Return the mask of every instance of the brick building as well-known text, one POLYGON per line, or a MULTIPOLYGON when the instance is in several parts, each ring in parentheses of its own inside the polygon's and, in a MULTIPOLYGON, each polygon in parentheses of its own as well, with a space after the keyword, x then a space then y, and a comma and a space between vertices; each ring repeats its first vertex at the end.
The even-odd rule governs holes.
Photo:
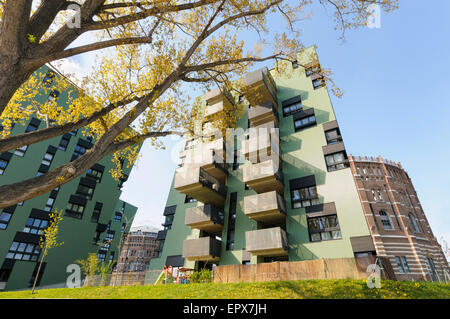
POLYGON ((431 229, 411 180, 401 164, 380 158, 353 156, 349 156, 350 165, 373 239, 377 255, 388 257, 399 280, 424 280, 439 281, 444 280, 444 276, 448 276, 449 266, 444 254, 431 229))
POLYGON ((114 273, 131 272, 142 272, 147 270, 151 259, 157 256, 156 250, 158 246, 157 235, 157 230, 154 230, 148 227, 142 226, 144 227, 133 227, 130 232, 124 237, 124 242, 118 262, 114 273))

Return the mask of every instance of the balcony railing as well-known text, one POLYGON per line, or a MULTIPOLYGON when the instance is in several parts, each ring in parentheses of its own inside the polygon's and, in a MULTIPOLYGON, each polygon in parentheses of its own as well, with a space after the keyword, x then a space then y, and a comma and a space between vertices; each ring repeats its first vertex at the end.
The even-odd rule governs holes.
MULTIPOLYGON (((226 176, 228 172, 228 164, 224 163, 224 156, 223 147, 219 149, 209 149, 211 143, 206 144, 199 144, 198 147, 188 150, 188 151, 183 162, 184 166, 188 169, 191 168, 191 169, 200 167, 207 173, 221 182, 224 182, 226 176)), ((222 138, 217 142, 223 142, 222 138)))
POLYGON ((213 204, 223 208, 227 192, 227 187, 218 179, 207 173, 203 168, 199 167, 193 168, 188 166, 184 166, 177 169, 176 170, 174 182, 174 188, 180 192, 198 200, 199 201, 208 204, 213 204))
POLYGON ((217 261, 220 259, 221 249, 221 241, 213 237, 208 236, 195 239, 184 240, 183 243, 182 257, 190 261, 217 261))
POLYGON ((224 110, 224 105, 223 101, 220 101, 212 105, 207 105, 205 109, 204 117, 206 118, 218 113, 224 110))
POLYGON ((278 227, 273 227, 275 228, 270 228, 251 231, 247 231, 245 235, 246 237, 246 250, 250 252, 252 255, 261 256, 283 256, 288 255, 288 242, 286 232, 282 228, 278 227))
POLYGON ((224 214, 222 210, 213 205, 207 204, 203 206, 191 207, 186 209, 185 216, 185 224, 193 229, 198 229, 213 234, 221 233, 222 229, 224 220, 224 214))
POLYGON ((280 142, 278 130, 274 129, 266 128, 252 128, 248 139, 243 141, 242 146, 242 152, 247 159, 249 159, 252 163, 259 162, 265 159, 265 157, 269 156, 273 154, 279 157, 280 149, 280 142))
POLYGON ((281 161, 277 155, 274 153, 270 156, 273 158, 263 162, 255 164, 250 164, 248 163, 244 165, 243 174, 243 181, 251 188, 258 193, 263 193, 275 190, 280 194, 283 194, 284 181, 283 176, 280 169, 281 161))
POLYGON ((276 98, 277 91, 275 82, 267 68, 264 68, 259 70, 252 72, 247 75, 242 79, 244 84, 247 86, 246 97, 251 105, 259 105, 268 102, 273 102, 277 107, 277 96, 276 98))
POLYGON ((264 223, 275 223, 283 221, 285 218, 286 207, 284 198, 279 194, 275 191, 271 191, 266 193, 251 195, 244 197, 244 213, 250 218, 258 221, 264 223))
POLYGON ((274 106, 273 102, 268 102, 260 105, 252 106, 248 109, 248 114, 250 125, 250 127, 254 127, 268 122, 274 121, 278 127, 279 119, 278 110, 274 106))

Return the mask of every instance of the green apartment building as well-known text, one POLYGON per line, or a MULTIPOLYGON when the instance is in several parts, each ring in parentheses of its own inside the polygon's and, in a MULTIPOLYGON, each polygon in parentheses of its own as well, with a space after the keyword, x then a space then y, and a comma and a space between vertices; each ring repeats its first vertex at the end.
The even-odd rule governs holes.
MULTIPOLYGON (((87 258, 89 253, 97 253, 100 260, 117 260, 119 242, 122 232, 129 230, 137 208, 120 200, 121 190, 124 180, 118 182, 111 177, 109 170, 114 167, 110 157, 105 157, 82 176, 46 194, 26 201, 17 205, 0 210, 0 290, 8 290, 27 289, 34 282, 40 257, 39 239, 49 220, 49 212, 64 210, 58 236, 61 246, 51 249, 46 257, 38 279, 38 286, 47 286, 64 287, 68 274, 66 270, 68 265, 73 264, 75 260, 87 258)), ((5 185, 24 180, 44 173, 54 168, 69 162, 85 153, 93 145, 92 140, 84 136, 83 132, 79 130, 45 141, 0 154, 0 184, 5 185)), ((77 87, 72 86, 73 90, 65 92, 51 91, 50 95, 42 94, 35 99, 40 103, 46 103, 47 99, 57 98, 58 105, 67 106, 69 94, 76 94, 77 87)), ((18 134, 46 127, 45 123, 35 117, 31 117, 24 126, 17 123, 13 126, 12 134, 18 134)), ((37 72, 44 74, 42 84, 51 87, 53 77, 60 76, 57 72, 45 67, 37 72)), ((127 177, 131 169, 124 166, 124 173, 127 177)))
MULTIPOLYGON (((181 162, 175 173, 164 213, 165 218, 164 229, 157 235, 160 241, 159 258, 151 260, 150 269, 162 269, 164 265, 176 267, 201 268, 213 265, 250 264, 278 261, 297 261, 324 258, 343 258, 375 254, 375 250, 353 178, 339 127, 319 64, 306 60, 316 51, 312 46, 298 55, 298 63, 293 63, 285 73, 280 76, 273 70, 261 69, 246 75, 242 80, 249 89, 246 95, 238 97, 245 100, 245 111, 236 126, 244 130, 244 134, 217 139, 205 145, 187 137, 180 155, 181 162), (191 160, 199 154, 203 154, 200 160, 191 160)), ((205 109, 203 131, 211 129, 211 117, 229 107, 229 100, 217 89, 207 93, 199 98, 205 109)))

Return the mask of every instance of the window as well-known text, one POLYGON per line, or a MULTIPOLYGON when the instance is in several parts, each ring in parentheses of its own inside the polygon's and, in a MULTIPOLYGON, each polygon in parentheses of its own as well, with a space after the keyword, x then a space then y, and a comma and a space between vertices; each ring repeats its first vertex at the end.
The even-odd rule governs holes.
POLYGON ((406 273, 410 273, 411 272, 410 270, 405 256, 401 256, 401 260, 403 264, 404 269, 406 273))
POLYGON ((400 273, 409 273, 411 272, 409 267, 405 256, 395 256, 395 259, 400 273))
POLYGON ((25 131, 26 132, 36 131, 38 128, 40 124, 40 120, 38 120, 34 118, 32 118, 30 122, 25 131))
POLYGON ((69 216, 81 218, 83 213, 84 213, 85 206, 83 205, 69 202, 66 208, 66 214, 68 211, 69 215, 68 213, 69 216))
POLYGON ((85 196, 90 199, 91 199, 94 192, 94 188, 90 186, 81 184, 78 187, 77 191, 76 193, 80 195, 85 196))
POLYGON ((36 178, 38 176, 40 176, 46 173, 47 172, 41 169, 43 168, 40 168, 36 174, 36 178))
POLYGON ((48 101, 56 101, 60 94, 61 93, 57 90, 52 90, 49 95, 48 97, 48 101))
POLYGON ((108 240, 112 241, 114 239, 115 233, 114 231, 108 231, 106 234, 105 239, 108 240))
POLYGON ((3 159, 0 159, 0 175, 3 175, 6 168, 9 162, 3 159))
POLYGON ((295 113, 302 110, 302 106, 301 101, 298 101, 298 102, 288 105, 283 106, 283 116, 285 116, 286 117, 295 113))
POLYGON ((103 172, 102 171, 91 168, 87 171, 87 175, 90 177, 92 177, 98 180, 101 180, 103 172))
POLYGON ((233 250, 234 248, 234 238, 235 232, 236 216, 237 198, 237 194, 238 193, 234 192, 230 194, 229 214, 228 219, 227 239, 226 248, 228 250, 233 250))
POLYGON ((319 73, 321 70, 320 64, 316 64, 309 66, 305 69, 305 73, 307 77, 311 76, 312 74, 319 73))
POLYGON ((41 235, 44 234, 44 230, 48 225, 48 221, 35 218, 28 218, 28 219, 25 226, 23 230, 23 232, 28 233, 41 235))
POLYGON ((232 169, 235 170, 237 170, 238 169, 240 165, 239 158, 240 153, 239 153, 240 151, 239 150, 235 150, 234 153, 232 169))
POLYGON ((304 129, 314 125, 316 124, 316 120, 315 115, 313 115, 300 119, 294 121, 294 127, 296 132, 304 129))
POLYGON ((25 146, 23 146, 19 148, 14 151, 14 155, 21 157, 24 157, 26 151, 28 147, 26 144, 25 146))
POLYGON ((60 144, 59 142, 58 149, 59 149, 63 151, 66 151, 68 145, 70 141, 70 136, 66 135, 64 135, 61 139, 60 144))
POLYGON ((3 211, 0 214, 0 230, 2 230, 6 229, 12 216, 12 213, 3 211))
POLYGON ((384 211, 380 211, 379 213, 383 227, 386 230, 394 230, 394 228, 392 222, 391 222, 389 214, 388 214, 384 211))
POLYGON ((340 133, 339 128, 336 128, 325 132, 325 134, 327 142, 328 145, 337 143, 342 141, 342 138, 340 133))
POLYGON ((412 227, 414 232, 420 232, 418 225, 418 222, 416 218, 410 213, 408 216, 412 227))
POLYGON ((40 253, 40 249, 39 245, 36 245, 31 243, 17 242, 13 242, 6 257, 6 258, 11 259, 30 261, 37 261, 40 253))
POLYGON ((384 199, 382 194, 380 190, 376 191, 378 192, 378 196, 379 200, 380 201, 384 202, 384 199))
POLYGON ((319 200, 316 186, 311 186, 309 187, 308 187, 297 189, 291 191, 291 198, 292 208, 299 208, 306 207, 319 204, 319 200))
POLYGON ((329 172, 338 170, 343 169, 349 167, 348 161, 345 152, 340 152, 328 155, 325 156, 326 166, 327 164, 327 169, 329 172))
POLYGON ((49 86, 52 84, 54 77, 55 79, 55 75, 52 71, 48 71, 43 79, 43 83, 48 86, 49 86))
POLYGON ((161 225, 164 226, 164 229, 171 229, 172 223, 173 225, 174 215, 169 215, 165 216, 165 222, 161 225))
POLYGON ((404 270, 403 264, 399 256, 395 256, 395 259, 400 273, 405 273, 405 268, 404 270))
POLYGON ((96 223, 98 222, 101 214, 102 206, 103 206, 102 203, 97 202, 93 211, 91 218, 91 222, 96 223))
POLYGON ((101 261, 105 261, 106 257, 106 252, 101 250, 99 250, 97 257, 98 260, 101 261))
POLYGON ((432 280, 435 281, 439 278, 437 278, 436 268, 433 259, 431 257, 427 257, 427 263, 428 269, 432 277, 432 280))
POLYGON ((310 236, 310 240, 313 242, 329 240, 338 239, 342 238, 338 220, 337 215, 330 215, 318 217, 308 218, 308 228, 310 236))
POLYGON ((376 190, 372 190, 372 194, 375 202, 377 201, 377 195, 375 191, 376 190))
POLYGON ((47 211, 51 211, 54 203, 55 202, 55 198, 53 197, 49 197, 46 203, 44 210, 47 211))
POLYGON ((313 87, 314 89, 318 89, 325 86, 326 84, 325 80, 323 78, 320 78, 316 79, 312 81, 313 87))
POLYGON ((49 153, 47 152, 44 156, 43 160, 42 160, 41 164, 45 165, 50 166, 51 163, 54 157, 54 154, 49 153))
POLYGON ((73 156, 74 157, 76 158, 84 154, 87 150, 86 148, 77 144, 74 151, 73 156))
POLYGON ((187 195, 186 194, 185 201, 183 202, 188 203, 197 202, 197 201, 196 199, 191 197, 187 195))
POLYGON ((118 212, 115 212, 115 214, 113 220, 115 222, 121 222, 122 218, 122 213, 118 212))

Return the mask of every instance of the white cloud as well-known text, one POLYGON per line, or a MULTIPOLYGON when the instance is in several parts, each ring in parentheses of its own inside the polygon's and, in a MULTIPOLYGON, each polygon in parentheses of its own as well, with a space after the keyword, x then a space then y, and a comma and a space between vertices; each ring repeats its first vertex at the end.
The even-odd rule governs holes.
POLYGON ((67 58, 55 61, 49 63, 52 67, 56 69, 65 76, 75 83, 75 84, 80 85, 83 78, 83 77, 87 75, 84 68, 77 62, 72 59, 68 58, 67 58))

